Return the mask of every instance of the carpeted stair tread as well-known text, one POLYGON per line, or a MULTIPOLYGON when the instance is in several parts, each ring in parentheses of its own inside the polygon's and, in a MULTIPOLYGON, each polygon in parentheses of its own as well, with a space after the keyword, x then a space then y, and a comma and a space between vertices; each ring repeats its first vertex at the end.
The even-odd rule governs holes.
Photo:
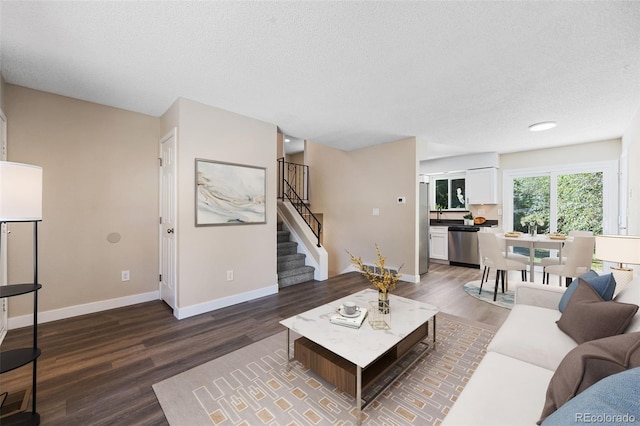
POLYGON ((303 253, 298 253, 298 243, 294 241, 290 241, 290 231, 283 230, 282 222, 279 221, 277 231, 277 262, 278 284, 280 288, 314 280, 315 276, 315 268, 310 266, 305 265, 307 256, 303 253))
POLYGON ((291 254, 295 254, 297 251, 297 247, 298 243, 289 241, 287 242, 283 242, 277 243, 277 255, 279 256, 291 254))
POLYGON ((288 231, 277 231, 277 242, 280 243, 285 242, 289 242, 290 232, 288 231))
POLYGON ((277 258, 277 268, 278 272, 299 267, 305 265, 306 254, 302 253, 297 253, 293 254, 279 256, 277 258))
POLYGON ((310 272, 312 275, 315 270, 315 267, 304 265, 306 266, 301 266, 296 268, 282 271, 278 272, 278 277, 281 278, 285 278, 297 275, 305 274, 310 272))
POLYGON ((300 274, 286 277, 278 279, 279 288, 287 287, 293 285, 309 282, 314 280, 314 273, 312 270, 311 272, 307 272, 300 274))
POLYGON ((306 255, 303 253, 295 253, 293 254, 285 255, 277 257, 278 262, 285 262, 290 261, 296 259, 305 259, 306 255))

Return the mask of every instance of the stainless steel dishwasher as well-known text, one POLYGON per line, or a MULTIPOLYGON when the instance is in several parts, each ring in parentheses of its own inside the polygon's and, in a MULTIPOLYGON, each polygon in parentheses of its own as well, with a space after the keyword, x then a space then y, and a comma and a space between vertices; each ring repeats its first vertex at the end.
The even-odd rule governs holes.
POLYGON ((476 268, 480 269, 480 258, 477 232, 479 231, 479 227, 469 226, 450 226, 448 229, 448 253, 450 265, 462 266, 476 268))

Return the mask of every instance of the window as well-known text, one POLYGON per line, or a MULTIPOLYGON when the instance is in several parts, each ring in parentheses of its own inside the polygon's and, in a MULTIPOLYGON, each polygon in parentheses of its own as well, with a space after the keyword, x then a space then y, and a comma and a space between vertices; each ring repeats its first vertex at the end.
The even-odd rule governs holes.
POLYGON ((458 175, 445 178, 434 178, 434 205, 436 209, 441 208, 444 210, 466 210, 466 196, 465 179, 464 175, 458 175))
MULTIPOLYGON (((588 230, 598 235, 608 232, 617 233, 617 161, 551 167, 544 170, 538 169, 505 170, 503 174, 504 178, 504 229, 527 232, 529 219, 534 218, 541 224, 537 226, 538 233, 561 232, 565 234, 572 230, 588 230)), ((557 255, 546 249, 536 249, 535 259, 557 255)), ((528 249, 518 248, 517 252, 528 255, 528 249)))

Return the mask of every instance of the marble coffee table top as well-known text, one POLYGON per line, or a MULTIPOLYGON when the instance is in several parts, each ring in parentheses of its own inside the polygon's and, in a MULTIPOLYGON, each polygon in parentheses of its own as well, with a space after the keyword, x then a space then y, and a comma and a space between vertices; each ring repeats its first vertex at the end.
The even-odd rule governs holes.
POLYGON ((437 307, 421 302, 390 294, 390 314, 385 317, 391 328, 387 330, 375 330, 369 325, 367 317, 359 329, 354 329, 330 323, 329 319, 345 301, 352 301, 362 308, 367 309, 370 301, 377 303, 378 291, 373 289, 366 289, 310 310, 280 321, 280 324, 322 346, 334 353, 363 368, 367 366, 398 343, 409 334, 425 323, 439 312, 437 307))

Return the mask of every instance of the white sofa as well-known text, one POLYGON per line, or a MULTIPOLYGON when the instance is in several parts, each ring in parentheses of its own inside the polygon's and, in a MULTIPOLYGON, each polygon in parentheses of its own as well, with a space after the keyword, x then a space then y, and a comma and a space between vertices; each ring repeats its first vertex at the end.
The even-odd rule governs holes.
MULTIPOLYGON (((515 290, 516 295, 513 309, 487 348, 487 352, 443 422, 444 426, 467 425, 535 425, 540 418, 545 403, 546 391, 550 380, 559 364, 567 353, 577 346, 576 342, 559 329, 555 322, 562 316, 558 309, 558 303, 566 288, 549 285, 518 283, 515 290)), ((615 301, 640 305, 640 278, 636 277, 614 297, 615 301)), ((625 332, 640 331, 640 311, 635 316, 625 332)))

